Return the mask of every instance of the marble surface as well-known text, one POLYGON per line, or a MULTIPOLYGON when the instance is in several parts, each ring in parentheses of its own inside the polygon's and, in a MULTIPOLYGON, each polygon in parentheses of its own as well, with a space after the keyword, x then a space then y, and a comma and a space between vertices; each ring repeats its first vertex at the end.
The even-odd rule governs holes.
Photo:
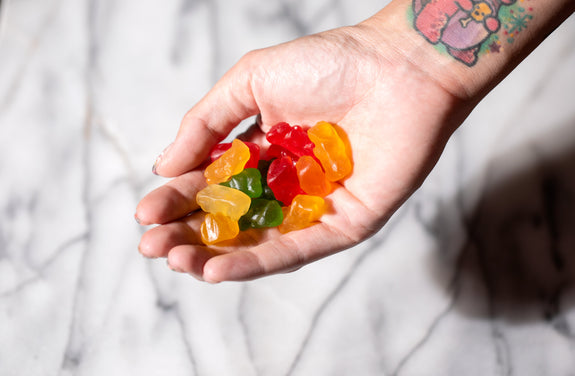
POLYGON ((154 158, 173 138, 182 116, 243 53, 313 32, 360 21, 383 6, 385 1, 189 0, 3 0, 0 9, 0 375, 245 375, 538 375, 575 375, 575 18, 571 17, 479 105, 450 141, 440 161, 423 186, 376 236, 363 244, 292 273, 251 282, 208 285, 169 270, 161 260, 147 261, 136 252, 142 230, 133 219, 134 209, 141 196, 164 181, 150 173, 154 158))

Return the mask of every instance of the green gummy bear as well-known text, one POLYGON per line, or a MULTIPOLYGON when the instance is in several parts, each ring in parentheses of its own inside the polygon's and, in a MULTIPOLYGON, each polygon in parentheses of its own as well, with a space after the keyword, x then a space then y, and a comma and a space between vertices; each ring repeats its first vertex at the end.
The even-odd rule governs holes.
POLYGON ((283 214, 281 206, 277 200, 270 200, 259 198, 253 200, 247 213, 239 219, 239 224, 240 230, 244 231, 250 228, 262 228, 279 226, 283 221, 283 214))
POLYGON ((263 191, 262 182, 262 176, 259 170, 255 168, 246 168, 241 172, 231 177, 229 181, 219 184, 221 185, 236 189, 241 191, 246 194, 251 198, 257 198, 261 196, 263 191))
POLYGON ((266 184, 265 184, 263 188, 263 192, 261 196, 261 198, 263 198, 269 200, 273 200, 277 201, 273 192, 270 187, 266 184))

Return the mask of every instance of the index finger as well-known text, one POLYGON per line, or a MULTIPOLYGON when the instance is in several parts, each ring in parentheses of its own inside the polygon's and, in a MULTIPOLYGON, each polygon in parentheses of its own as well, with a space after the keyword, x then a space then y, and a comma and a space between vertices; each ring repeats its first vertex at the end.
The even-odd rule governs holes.
POLYGON ((246 55, 220 79, 201 101, 194 106, 184 117, 175 140, 171 146, 161 154, 156 161, 154 169, 155 173, 167 177, 174 177, 191 170, 196 167, 205 159, 212 147, 223 139, 243 120, 259 113, 258 107, 253 95, 251 84, 251 68, 246 55))

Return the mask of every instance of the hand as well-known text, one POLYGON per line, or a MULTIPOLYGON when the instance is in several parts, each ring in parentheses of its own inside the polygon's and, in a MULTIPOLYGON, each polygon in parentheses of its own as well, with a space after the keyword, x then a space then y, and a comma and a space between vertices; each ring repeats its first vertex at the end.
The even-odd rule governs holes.
POLYGON ((281 45, 251 52, 242 58, 184 118, 174 143, 157 160, 154 171, 163 176, 176 178, 147 195, 138 205, 136 216, 142 224, 161 224, 143 234, 139 249, 146 257, 167 257, 171 268, 210 282, 253 279, 274 273, 292 271, 306 264, 358 244, 378 231, 396 210, 418 187, 434 165, 448 138, 472 107, 462 106, 459 99, 417 66, 398 53, 398 49, 365 23, 306 37, 281 45), (277 229, 248 231, 222 246, 207 247, 201 243, 199 232, 202 216, 195 201, 195 193, 206 185, 200 167, 213 145, 220 141, 242 120, 259 113, 261 121, 246 135, 246 140, 261 143, 270 127, 282 120, 292 124, 314 125, 319 119, 335 123, 345 130, 353 151, 354 169, 352 175, 340 184, 326 200, 330 208, 318 225, 281 235, 277 229))

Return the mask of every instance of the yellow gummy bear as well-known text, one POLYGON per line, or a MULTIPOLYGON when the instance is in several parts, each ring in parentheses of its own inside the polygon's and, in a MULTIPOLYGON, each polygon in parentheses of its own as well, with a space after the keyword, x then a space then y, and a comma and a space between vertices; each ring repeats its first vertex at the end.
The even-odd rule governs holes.
POLYGON ((237 221, 235 221, 228 217, 221 214, 215 214, 207 213, 201 226, 201 237, 204 244, 211 245, 226 240, 235 238, 239 233, 239 226, 237 221))
POLYGON ((248 211, 251 203, 251 198, 246 194, 236 189, 216 184, 212 184, 198 192, 196 196, 196 201, 203 211, 213 214, 221 214, 231 218, 232 220, 236 221, 248 211))
POLYGON ((232 140, 232 146, 217 159, 208 166, 204 172, 204 176, 208 184, 216 184, 226 182, 230 177, 239 173, 244 169, 245 165, 250 158, 250 151, 248 145, 237 139, 232 140))

